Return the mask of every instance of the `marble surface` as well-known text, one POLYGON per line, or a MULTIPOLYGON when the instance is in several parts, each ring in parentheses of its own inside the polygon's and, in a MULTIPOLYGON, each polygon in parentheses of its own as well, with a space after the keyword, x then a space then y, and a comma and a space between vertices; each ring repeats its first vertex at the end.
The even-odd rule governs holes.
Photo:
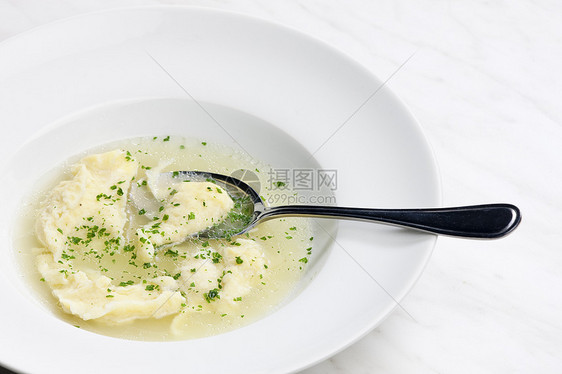
POLYGON ((432 258, 420 280, 398 309, 365 338, 328 360, 306 370, 305 374, 369 373, 562 373, 562 113, 562 73, 562 4, 553 0, 500 2, 451 0, 387 1, 351 0, 344 2, 334 0, 232 1, 34 0, 0 0, 0 41, 35 26, 76 14, 114 7, 145 4, 183 4, 233 10, 280 22, 320 38, 352 56, 384 81, 410 56, 414 55, 387 84, 407 103, 421 123, 437 157, 442 177, 444 205, 455 205, 499 201, 516 203, 523 212, 524 219, 519 229, 507 238, 496 241, 469 241, 439 238, 432 258))

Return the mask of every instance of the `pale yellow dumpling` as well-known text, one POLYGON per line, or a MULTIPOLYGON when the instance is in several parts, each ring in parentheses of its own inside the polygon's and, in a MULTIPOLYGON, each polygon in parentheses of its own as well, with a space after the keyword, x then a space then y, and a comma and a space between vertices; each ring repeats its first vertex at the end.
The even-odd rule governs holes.
POLYGON ((118 150, 85 157, 72 167, 71 178, 58 184, 48 195, 39 210, 35 231, 44 247, 36 249, 37 268, 64 310, 85 320, 93 319, 118 324, 130 322, 136 319, 159 318, 175 314, 185 320, 187 311, 201 310, 203 304, 210 310, 230 311, 237 309, 237 301, 252 289, 267 267, 267 262, 260 244, 252 240, 238 239, 231 241, 191 242, 159 252, 159 246, 182 241, 187 236, 220 222, 233 207, 234 203, 228 194, 217 185, 207 182, 180 182, 154 194, 163 206, 152 220, 138 216, 128 200, 130 184, 147 177, 144 168, 127 152, 118 150))

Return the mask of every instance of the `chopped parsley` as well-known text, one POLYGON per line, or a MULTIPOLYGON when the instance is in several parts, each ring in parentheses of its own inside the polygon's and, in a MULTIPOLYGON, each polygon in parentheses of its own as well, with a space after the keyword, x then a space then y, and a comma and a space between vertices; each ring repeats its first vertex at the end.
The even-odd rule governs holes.
POLYGON ((178 252, 176 249, 175 251, 171 249, 169 249, 163 254, 166 256, 174 257, 178 257, 178 252))
POLYGON ((220 299, 219 291, 220 290, 216 288, 211 290, 210 290, 206 293, 203 294, 204 299, 209 303, 212 301, 215 301, 216 299, 220 299))
POLYGON ((212 258, 212 262, 214 263, 218 263, 222 257, 222 255, 217 252, 213 252, 211 256, 212 258))

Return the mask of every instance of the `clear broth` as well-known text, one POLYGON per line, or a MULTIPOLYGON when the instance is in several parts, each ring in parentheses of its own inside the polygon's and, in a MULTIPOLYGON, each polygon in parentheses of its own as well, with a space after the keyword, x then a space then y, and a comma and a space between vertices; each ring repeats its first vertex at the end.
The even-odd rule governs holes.
MULTIPOLYGON (((120 338, 136 340, 161 341, 191 339, 218 334, 242 327, 263 317, 277 309, 290 298, 296 284, 302 276, 305 263, 301 259, 309 257, 313 234, 309 220, 302 218, 289 218, 272 220, 259 225, 250 235, 257 240, 265 236, 273 237, 261 243, 269 263, 268 270, 264 276, 263 283, 252 289, 240 304, 236 314, 224 314, 204 310, 198 313, 190 313, 194 318, 184 318, 180 333, 172 333, 170 328, 174 315, 159 319, 137 320, 127 324, 111 325, 93 320, 85 321, 76 316, 63 312, 48 286, 43 282, 35 264, 33 248, 42 247, 33 230, 39 204, 48 190, 69 177, 68 167, 86 155, 117 149, 129 151, 142 165, 155 165, 163 159, 172 161, 163 171, 184 170, 201 170, 230 175, 236 170, 245 169, 258 177, 262 196, 266 201, 271 192, 270 167, 247 155, 219 144, 211 144, 200 140, 177 137, 156 137, 152 138, 138 138, 115 142, 93 149, 71 158, 43 177, 23 205, 16 228, 14 244, 21 261, 21 272, 44 305, 58 317, 74 326, 101 334, 120 338)), ((275 190, 276 194, 294 195, 291 190, 275 190)))

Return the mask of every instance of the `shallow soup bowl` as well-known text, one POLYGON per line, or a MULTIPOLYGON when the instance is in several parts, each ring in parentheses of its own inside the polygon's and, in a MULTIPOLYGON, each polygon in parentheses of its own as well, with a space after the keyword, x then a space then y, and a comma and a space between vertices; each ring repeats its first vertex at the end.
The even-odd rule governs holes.
POLYGON ((418 123, 396 96, 365 68, 322 42, 285 27, 242 15, 199 8, 177 7, 145 7, 96 13, 68 19, 24 33, 0 44, 0 122, 4 133, 2 138, 1 237, 0 283, 4 286, 0 324, 0 365, 26 372, 121 372, 126 369, 137 373, 184 369, 199 373, 282 373, 302 370, 342 350, 376 327, 403 299, 423 271, 435 242, 436 236, 397 228, 354 222, 313 221, 315 251, 293 293, 261 319, 234 331, 198 339, 161 342, 119 339, 77 328, 61 319, 30 286, 28 267, 16 245, 17 217, 23 201, 52 168, 92 148, 118 140, 142 136, 179 136, 227 146, 271 165, 278 178, 283 174, 291 184, 304 172, 313 177, 293 203, 319 203, 369 207, 427 207, 440 205, 440 188, 434 159, 418 123))

